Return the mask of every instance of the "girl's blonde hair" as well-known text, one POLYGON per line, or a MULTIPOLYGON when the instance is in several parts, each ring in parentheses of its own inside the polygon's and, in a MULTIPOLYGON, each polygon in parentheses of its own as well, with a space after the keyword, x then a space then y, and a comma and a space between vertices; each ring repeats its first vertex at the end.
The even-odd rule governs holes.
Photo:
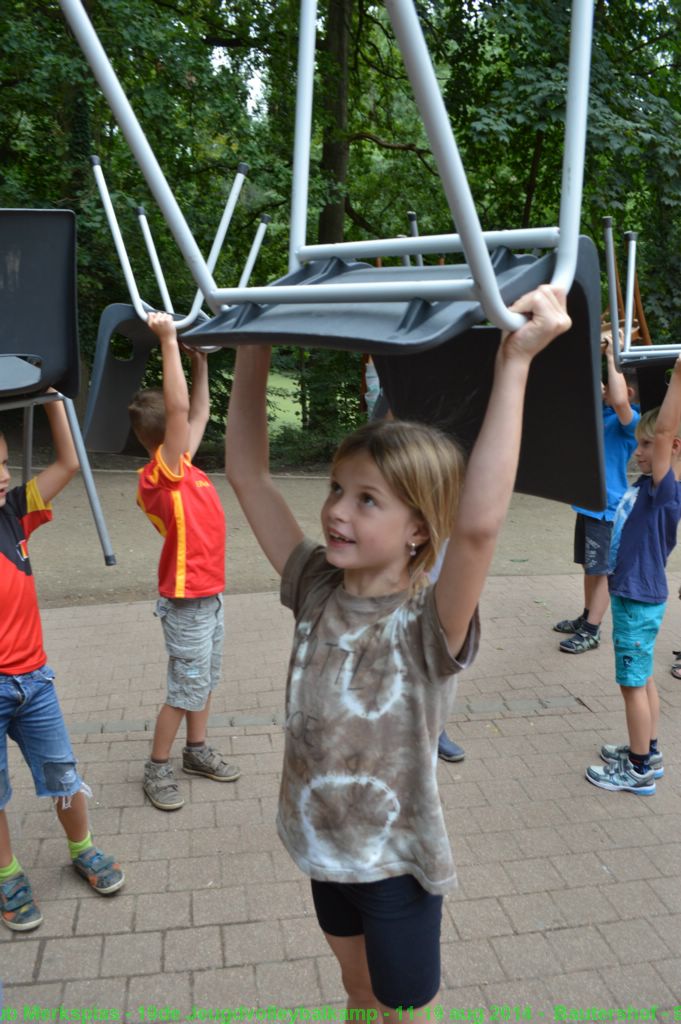
POLYGON ((332 470, 345 458, 363 452, 368 452, 395 495, 425 523, 429 536, 410 560, 410 572, 414 583, 433 567, 443 543, 449 537, 456 512, 465 468, 464 455, 455 442, 437 428, 414 422, 383 420, 367 423, 342 441, 333 457, 332 470))
POLYGON ((128 407, 132 428, 136 436, 145 448, 152 451, 156 449, 163 443, 166 426, 166 413, 163 392, 159 389, 144 389, 135 393, 128 407))

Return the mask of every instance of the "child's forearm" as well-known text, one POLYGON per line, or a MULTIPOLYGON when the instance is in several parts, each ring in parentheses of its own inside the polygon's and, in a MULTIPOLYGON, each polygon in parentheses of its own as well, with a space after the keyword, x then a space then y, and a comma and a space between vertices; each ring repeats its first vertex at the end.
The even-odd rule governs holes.
POLYGON ((225 447, 225 458, 228 481, 237 488, 239 481, 254 473, 259 474, 268 470, 269 456, 266 395, 271 353, 270 347, 241 346, 237 351, 235 370, 228 411, 225 447))
POLYGON ((681 356, 675 362, 670 381, 657 418, 655 434, 673 438, 677 433, 681 419, 681 356))
POLYGON ((202 353, 191 353, 192 379, 190 402, 190 419, 207 421, 210 413, 210 402, 207 357, 202 353))
POLYGON ((612 407, 616 410, 630 406, 628 388, 624 375, 616 369, 611 347, 606 351, 607 373, 607 383, 612 407))
POLYGON ((164 404, 167 416, 183 411, 189 414, 189 393, 182 366, 179 345, 176 337, 166 335, 160 338, 163 367, 163 388, 164 404))
POLYGON ((63 402, 62 400, 46 403, 44 407, 50 426, 55 451, 56 461, 68 472, 75 473, 79 467, 79 462, 63 402))

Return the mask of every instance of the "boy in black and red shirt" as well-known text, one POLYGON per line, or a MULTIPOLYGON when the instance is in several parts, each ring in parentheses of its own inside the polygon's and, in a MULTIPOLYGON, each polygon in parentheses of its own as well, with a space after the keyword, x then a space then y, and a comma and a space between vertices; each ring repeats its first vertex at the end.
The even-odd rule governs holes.
POLYGON ((0 920, 13 931, 28 931, 41 924, 43 917, 33 898, 30 884, 12 850, 5 808, 11 797, 7 751, 7 736, 16 741, 33 776, 37 795, 53 797, 58 818, 66 835, 74 869, 100 894, 109 895, 122 887, 125 878, 120 866, 94 846, 88 824, 86 797, 91 793, 80 777, 54 686, 55 674, 47 664, 43 647, 41 623, 27 544, 31 532, 52 518, 50 501, 67 485, 79 466, 62 402, 46 404, 57 459, 27 484, 10 489, 7 442, 0 433, 0 655, 0 920))
POLYGON ((182 720, 186 717, 187 739, 182 758, 183 771, 223 782, 235 781, 241 772, 205 743, 212 691, 220 679, 224 632, 223 594, 225 582, 225 517, 217 492, 206 474, 192 464, 210 415, 206 353, 192 351, 192 393, 190 398, 181 362, 180 349, 172 316, 153 312, 147 322, 159 339, 163 362, 163 392, 147 390, 136 393, 129 408, 134 433, 150 455, 150 461, 140 472, 137 502, 164 539, 158 570, 159 599, 155 610, 162 623, 168 656, 167 697, 157 717, 150 759, 145 764, 143 790, 154 806, 169 812, 184 806, 169 754, 182 720))

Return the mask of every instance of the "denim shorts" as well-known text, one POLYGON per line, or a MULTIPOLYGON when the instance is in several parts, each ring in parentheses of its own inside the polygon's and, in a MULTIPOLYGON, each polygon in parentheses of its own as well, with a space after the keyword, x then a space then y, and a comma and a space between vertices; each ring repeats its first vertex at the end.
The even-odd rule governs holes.
POLYGON ((70 798, 85 787, 76 769, 76 762, 53 682, 55 674, 46 664, 41 669, 22 675, 0 675, 0 811, 8 804, 12 794, 8 769, 7 736, 17 743, 32 774, 37 795, 55 798, 70 798))
POLYGON ((620 686, 633 687, 643 687, 654 673, 654 651, 656 639, 662 622, 667 602, 659 604, 649 604, 611 594, 611 608, 616 668, 616 681, 620 686))
POLYGON ((585 575, 607 575, 609 570, 609 559, 610 545, 613 523, 578 513, 576 518, 574 540, 574 563, 583 564, 585 575))
POLYGON ((161 620, 169 659, 167 678, 167 702, 170 706, 189 711, 199 711, 203 710, 212 691, 220 681, 224 640, 224 625, 223 594, 193 599, 173 599, 162 597, 157 600, 155 614, 161 620))
POLYGON ((442 897, 427 892, 412 875, 403 875, 374 882, 353 884, 312 881, 312 894, 319 925, 329 935, 341 938, 364 934, 369 971, 374 995, 384 1006, 424 1006, 439 992, 441 975, 440 944, 442 897))

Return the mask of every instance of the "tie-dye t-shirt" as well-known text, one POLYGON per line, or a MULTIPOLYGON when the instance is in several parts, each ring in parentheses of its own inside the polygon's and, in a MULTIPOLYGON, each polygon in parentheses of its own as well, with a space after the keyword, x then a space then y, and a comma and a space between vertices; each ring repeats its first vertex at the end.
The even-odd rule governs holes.
POLYGON ((303 872, 316 880, 349 883, 368 882, 411 873, 427 891, 440 895, 455 884, 456 876, 437 786, 437 740, 455 698, 455 675, 472 663, 479 645, 479 619, 476 611, 457 659, 450 654, 436 612, 433 587, 427 587, 411 596, 406 592, 371 598, 349 595, 342 586, 343 573, 327 563, 324 548, 306 539, 291 554, 282 576, 281 601, 294 612, 296 623, 286 694, 286 741, 277 826, 284 845, 303 872))

